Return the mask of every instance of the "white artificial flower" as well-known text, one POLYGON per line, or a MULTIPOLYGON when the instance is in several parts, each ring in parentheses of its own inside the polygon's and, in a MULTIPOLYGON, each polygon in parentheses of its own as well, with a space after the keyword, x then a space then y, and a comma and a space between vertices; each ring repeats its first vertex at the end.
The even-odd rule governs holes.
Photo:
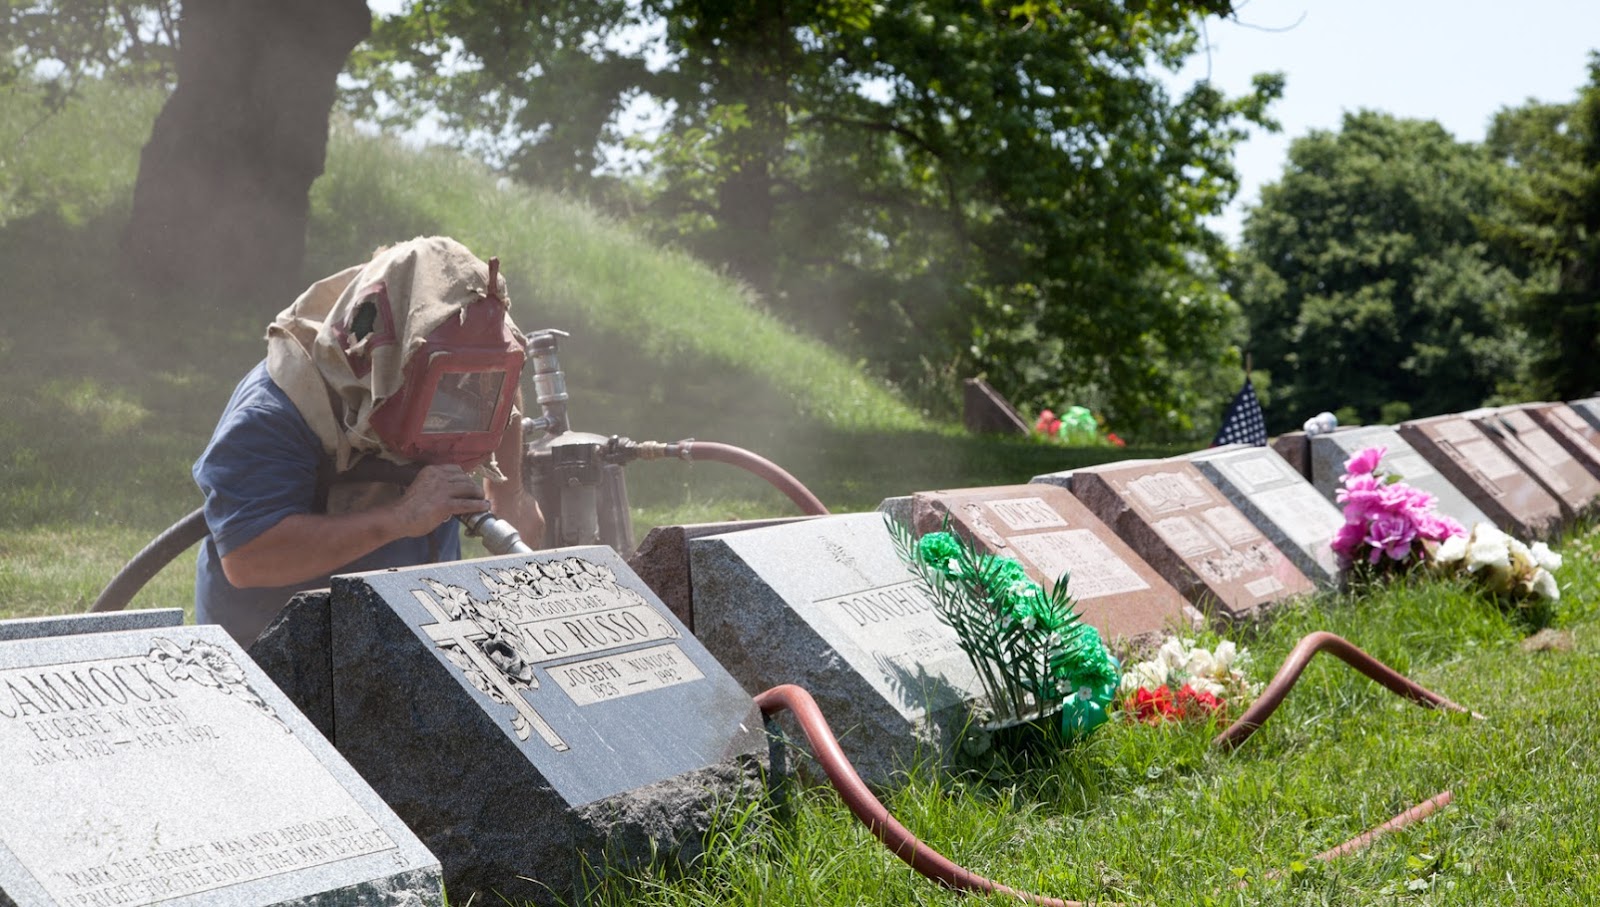
POLYGON ((1456 535, 1445 539, 1434 552, 1434 562, 1441 564, 1452 564, 1463 559, 1468 551, 1468 537, 1463 535, 1456 535))
POLYGON ((1184 665, 1184 672, 1191 677, 1211 677, 1216 676, 1217 667, 1212 653, 1202 648, 1196 648, 1190 651, 1184 665))
POLYGON ((1535 574, 1532 585, 1532 592, 1536 595, 1554 602, 1559 600, 1560 593, 1558 585, 1552 573, 1540 567, 1535 574))
POLYGON ((1508 538, 1507 547, 1510 562, 1513 572, 1518 575, 1529 575, 1537 566, 1535 558, 1528 546, 1516 538, 1508 538))
POLYGON ((1530 547, 1530 551, 1538 566, 1546 570, 1551 571, 1559 569, 1563 562, 1562 556, 1549 548, 1547 544, 1541 541, 1533 543, 1530 547))
POLYGON ((1202 693, 1208 693, 1219 698, 1226 697, 1227 691, 1224 685, 1214 680, 1198 677, 1191 677, 1188 681, 1189 686, 1197 692, 1202 693))
POLYGON ((1233 642, 1228 640, 1222 640, 1212 652, 1215 665, 1216 677, 1227 677, 1233 670, 1234 663, 1239 660, 1239 650, 1233 642))
POLYGON ((1162 645, 1157 653, 1157 660, 1163 663, 1169 673, 1183 670, 1188 658, 1188 646, 1192 645, 1192 641, 1180 639, 1176 637, 1169 637, 1162 645))
POLYGON ((1468 545, 1466 569, 1470 572, 1476 572, 1484 568, 1510 569, 1509 536, 1488 524, 1480 523, 1474 528, 1468 545))
POLYGON ((1154 689, 1167 683, 1169 676, 1169 670, 1164 660, 1158 658, 1153 660, 1141 662, 1133 666, 1123 677, 1119 687, 1124 694, 1133 692, 1141 688, 1154 689))

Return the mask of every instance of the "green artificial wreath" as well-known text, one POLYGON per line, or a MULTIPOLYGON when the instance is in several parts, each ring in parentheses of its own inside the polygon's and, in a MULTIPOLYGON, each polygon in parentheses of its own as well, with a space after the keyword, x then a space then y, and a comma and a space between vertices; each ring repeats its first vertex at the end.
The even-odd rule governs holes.
POLYGON ((1050 593, 1027 576, 1022 565, 1012 558, 976 553, 967 542, 947 529, 915 538, 910 528, 892 519, 887 520, 900 555, 923 584, 941 619, 954 629, 960 645, 972 661, 998 724, 1040 718, 1060 711, 1062 732, 1069 738, 1083 737, 1108 719, 1107 707, 1114 701, 1120 678, 1119 665, 1093 627, 1081 622, 1068 591, 1069 574, 1062 575, 1050 593))

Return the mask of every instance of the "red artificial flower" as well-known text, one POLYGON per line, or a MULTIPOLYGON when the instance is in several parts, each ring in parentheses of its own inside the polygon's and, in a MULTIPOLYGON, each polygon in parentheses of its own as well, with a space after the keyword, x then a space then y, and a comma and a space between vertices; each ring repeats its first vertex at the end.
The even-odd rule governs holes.
POLYGON ((1221 712, 1224 706, 1222 701, 1210 692, 1194 690, 1189 684, 1185 684, 1178 691, 1176 697, 1178 711, 1186 718, 1196 718, 1221 712))
POLYGON ((1120 447, 1126 447, 1126 442, 1114 433, 1108 431, 1105 436, 1107 440, 1115 446, 1120 447))
POLYGON ((1164 684, 1153 690, 1141 687, 1126 701, 1125 708, 1136 718, 1153 724, 1179 717, 1179 711, 1170 688, 1164 684))
POLYGON ((1052 437, 1056 436, 1061 425, 1061 420, 1049 409, 1044 409, 1040 413, 1034 427, 1036 432, 1052 437))

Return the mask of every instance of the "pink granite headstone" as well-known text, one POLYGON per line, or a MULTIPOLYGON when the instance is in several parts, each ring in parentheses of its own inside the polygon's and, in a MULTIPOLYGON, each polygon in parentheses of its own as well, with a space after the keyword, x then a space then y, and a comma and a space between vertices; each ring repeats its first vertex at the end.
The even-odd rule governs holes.
POLYGON ((1314 584, 1224 496, 1204 478, 1194 464, 1180 458, 1139 464, 1111 464, 1074 471, 1071 486, 1072 492, 1190 601, 1225 622, 1249 619, 1278 601, 1314 590, 1314 584))
POLYGON ((1017 559, 1032 579, 1051 590, 1062 575, 1069 576, 1068 591, 1075 597, 1077 613, 1110 643, 1120 639, 1138 640, 1194 627, 1203 617, 1162 577, 1067 490, 1052 485, 1034 484, 925 492, 914 495, 912 509, 915 528, 920 534, 939 530, 947 524, 982 552, 1017 559))
POLYGON ((1437 470, 1499 527, 1529 538, 1545 538, 1561 526, 1562 512, 1558 501, 1472 422, 1457 415, 1443 415, 1404 422, 1396 427, 1402 437, 1437 470))

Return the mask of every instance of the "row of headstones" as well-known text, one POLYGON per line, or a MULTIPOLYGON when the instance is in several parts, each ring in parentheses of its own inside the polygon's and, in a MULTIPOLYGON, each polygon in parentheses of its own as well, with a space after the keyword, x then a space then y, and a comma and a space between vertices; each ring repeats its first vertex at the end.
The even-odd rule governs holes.
MULTIPOLYGON (((334 578, 331 590, 298 596, 246 654, 217 627, 180 627, 181 611, 1 622, 0 629, 0 874, 0 905, 438 904, 441 877, 459 902, 479 891, 538 900, 574 896, 589 865, 695 854, 715 811, 756 792, 774 762, 752 694, 782 683, 800 683, 816 697, 865 777, 881 783, 922 755, 950 752, 983 702, 973 668, 897 554, 882 513, 655 529, 628 564, 608 548, 582 548, 334 578)), ((986 550, 1015 557, 1044 584, 1067 573, 1082 616, 1112 640, 1153 636, 1205 620, 1238 621, 1337 576, 1328 541, 1341 519, 1330 500, 1345 458, 1368 445, 1387 445, 1386 468, 1438 496, 1443 513, 1544 537, 1600 494, 1600 400, 1487 411, 1275 441, 1274 448, 1223 448, 1166 460, 1111 463, 1008 487, 920 493, 884 502, 882 509, 926 531, 950 523, 986 550)))

